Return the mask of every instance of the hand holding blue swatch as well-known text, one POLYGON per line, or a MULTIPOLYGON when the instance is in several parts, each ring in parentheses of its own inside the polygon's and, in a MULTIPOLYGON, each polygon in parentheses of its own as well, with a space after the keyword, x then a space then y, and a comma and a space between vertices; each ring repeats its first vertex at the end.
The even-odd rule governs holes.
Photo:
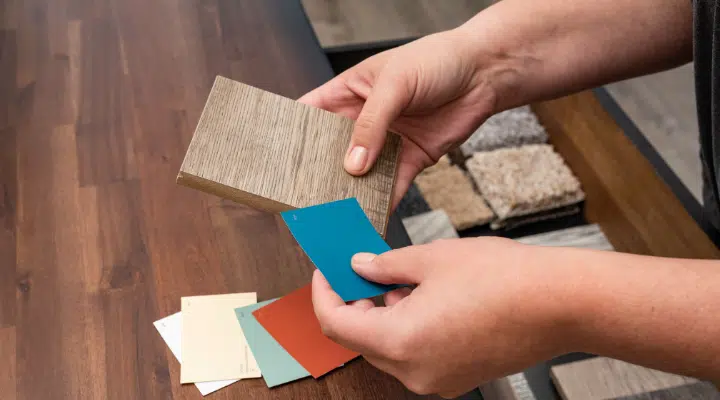
POLYGON ((322 273, 336 293, 346 302, 377 296, 402 286, 380 284, 366 280, 356 273, 351 266, 351 257, 358 252, 380 254, 392 249, 377 232, 355 198, 351 198, 304 208, 291 210, 280 214, 294 237, 314 264, 322 273))

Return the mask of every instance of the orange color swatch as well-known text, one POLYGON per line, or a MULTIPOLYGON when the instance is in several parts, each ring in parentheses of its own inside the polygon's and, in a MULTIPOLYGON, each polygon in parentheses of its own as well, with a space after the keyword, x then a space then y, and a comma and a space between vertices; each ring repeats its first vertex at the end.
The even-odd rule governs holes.
POLYGON ((281 346, 315 378, 319 377, 357 357, 359 354, 342 347, 328 338, 323 334, 313 309, 311 285, 309 284, 253 312, 256 319, 281 346))

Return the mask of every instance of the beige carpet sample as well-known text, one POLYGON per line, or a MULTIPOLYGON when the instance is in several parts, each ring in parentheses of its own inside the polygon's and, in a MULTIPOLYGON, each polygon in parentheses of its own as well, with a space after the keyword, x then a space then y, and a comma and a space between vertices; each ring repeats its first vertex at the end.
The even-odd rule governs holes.
POLYGON ((524 106, 495 114, 483 123, 460 148, 465 157, 469 157, 474 153, 480 151, 491 151, 500 148, 521 146, 521 145, 546 143, 548 139, 547 132, 529 106, 524 106))
POLYGON ((549 144, 523 146, 516 148, 507 148, 486 152, 475 153, 466 163, 468 169, 482 195, 501 220, 517 216, 526 215, 578 203, 585 199, 580 183, 561 157, 549 144))
POLYGON ((482 198, 474 189, 470 179, 461 168, 450 164, 436 165, 420 174, 415 180, 416 185, 432 210, 445 210, 456 230, 461 230, 476 226, 483 225, 491 221, 494 217, 492 210, 486 205, 482 198))
POLYGON ((178 183, 269 212, 280 212, 355 197, 379 233, 384 236, 390 211, 390 203, 395 177, 400 140, 396 134, 389 134, 376 163, 369 173, 361 177, 355 177, 347 173, 342 166, 354 124, 353 120, 226 78, 217 76, 177 177, 178 183))

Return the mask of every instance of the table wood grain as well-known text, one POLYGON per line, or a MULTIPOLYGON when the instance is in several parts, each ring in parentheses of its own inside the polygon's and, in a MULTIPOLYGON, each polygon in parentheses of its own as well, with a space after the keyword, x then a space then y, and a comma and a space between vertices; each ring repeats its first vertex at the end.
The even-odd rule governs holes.
MULTIPOLYGON (((215 77, 219 74, 293 99, 328 80, 333 75, 297 0, 203 0, 15 0, 0 4, 0 303, 0 396, 4 399, 201 399, 194 385, 180 385, 180 367, 151 323, 180 310, 180 296, 256 291, 260 300, 284 295, 310 281, 313 268, 278 217, 175 184, 175 179, 215 77)), ((414 398, 399 382, 359 359, 319 381, 308 379, 268 391, 262 379, 239 382, 212 395, 213 399, 354 399, 414 398)))

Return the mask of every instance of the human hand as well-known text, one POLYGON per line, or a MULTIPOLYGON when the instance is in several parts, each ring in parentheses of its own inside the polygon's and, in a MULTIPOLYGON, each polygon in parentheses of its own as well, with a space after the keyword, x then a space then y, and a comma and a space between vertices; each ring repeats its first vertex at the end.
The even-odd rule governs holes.
POLYGON ((403 46, 373 56, 302 97, 299 101, 355 119, 356 122, 344 164, 346 170, 353 175, 362 175, 370 170, 381 151, 388 130, 398 133, 403 139, 393 200, 393 209, 419 172, 434 163, 455 146, 460 144, 488 117, 494 112, 495 100, 491 69, 479 69, 476 61, 477 51, 468 46, 469 36, 457 29, 428 36, 403 46))
POLYGON ((368 280, 383 283, 417 284, 414 290, 404 288, 385 294, 386 307, 376 307, 369 298, 346 305, 332 289, 319 271, 315 272, 312 289, 315 311, 324 333, 339 344, 361 353, 368 362, 397 378, 412 391, 421 394, 438 393, 445 397, 456 397, 487 381, 517 372, 538 362, 570 351, 569 335, 563 335, 571 324, 569 294, 558 285, 568 274, 556 257, 563 252, 575 249, 552 249, 523 245, 507 239, 491 238, 445 240, 395 250, 376 256, 357 254, 353 260, 353 269, 368 280))

